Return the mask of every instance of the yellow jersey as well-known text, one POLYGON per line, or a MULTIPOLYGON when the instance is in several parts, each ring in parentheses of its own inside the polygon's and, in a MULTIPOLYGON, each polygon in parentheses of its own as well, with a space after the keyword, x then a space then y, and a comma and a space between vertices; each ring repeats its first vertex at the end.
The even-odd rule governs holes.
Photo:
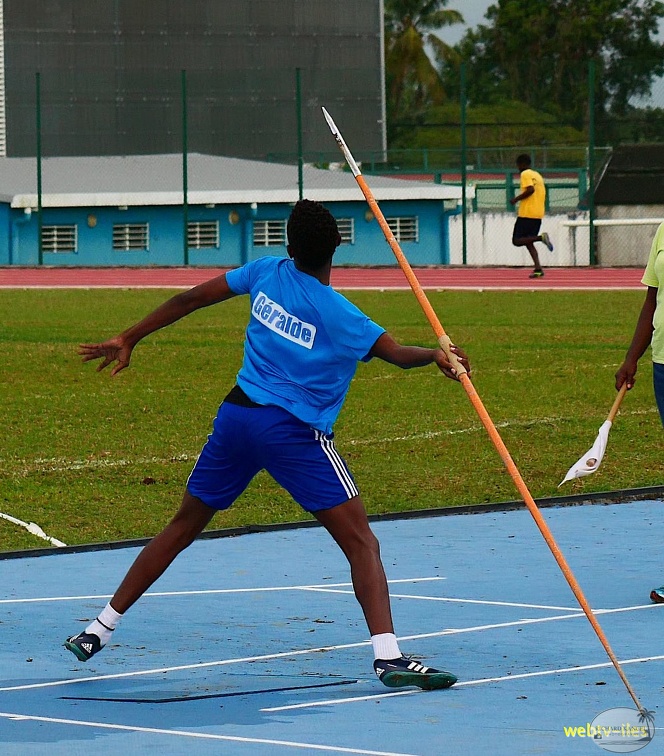
POLYGON ((654 238, 647 265, 641 282, 647 286, 657 288, 657 302, 653 320, 654 329, 651 342, 653 362, 663 364, 664 360, 664 288, 662 284, 664 277, 664 223, 659 226, 654 238))
POLYGON ((519 202, 518 209, 518 216, 529 218, 543 218, 545 213, 545 206, 546 190, 543 178, 537 171, 530 169, 525 169, 520 174, 520 194, 531 185, 534 189, 534 193, 519 202))

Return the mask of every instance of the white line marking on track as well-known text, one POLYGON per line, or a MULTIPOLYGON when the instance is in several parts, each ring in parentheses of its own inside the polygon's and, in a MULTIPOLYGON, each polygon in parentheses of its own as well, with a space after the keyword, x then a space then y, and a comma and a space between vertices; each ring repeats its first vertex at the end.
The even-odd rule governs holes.
MULTIPOLYGON (((455 603, 462 603, 497 606, 536 609, 577 612, 579 607, 567 607, 551 605, 539 605, 523 603, 469 599, 461 598, 439 597, 417 595, 405 594, 398 594, 390 592, 390 598, 398 598, 455 603)), ((312 587, 305 589, 313 592, 336 593, 353 595, 353 591, 347 590, 331 589, 327 587, 312 587)))
MULTIPOLYGON (((570 667, 504 676, 457 682, 453 688, 476 686, 491 683, 577 672, 594 669, 613 668, 612 662, 605 662, 596 664, 570 667)), ((410 695, 424 693, 418 689, 409 689, 411 690, 364 696, 357 696, 340 699, 330 699, 299 704, 295 704, 278 707, 267 707, 259 710, 263 712, 273 712, 313 707, 328 706, 372 700, 377 700, 402 695, 410 695)), ((664 655, 630 659, 620 661, 620 665, 626 665, 654 661, 664 660, 664 655)))
MULTIPOLYGON (((279 653, 219 660, 128 672, 53 681, 12 686, 0 687, 0 692, 46 688, 76 684, 86 682, 97 682, 106 680, 136 677, 188 670, 210 668, 235 664, 270 660, 312 654, 326 653, 371 645, 371 640, 366 641, 304 649, 298 649, 279 653)), ((416 640, 519 626, 540 624, 546 622, 585 618, 584 612, 541 618, 527 618, 514 621, 462 628, 450 628, 434 632, 403 636, 399 636, 398 640, 416 640)), ((662 605, 650 604, 638 606, 613 609, 595 610, 594 614, 608 614, 647 609, 658 608, 662 605)))
POLYGON ((403 752, 388 752, 290 741, 213 734, 188 731, 146 727, 88 721, 0 712, 0 717, 18 722, 29 721, 108 730, 165 735, 204 740, 215 740, 229 742, 261 744, 285 747, 315 750, 334 753, 357 754, 368 756, 414 756, 403 752))
MULTIPOLYGON (((330 583, 305 585, 263 587, 189 590, 183 591, 147 592, 142 596, 149 597, 188 596, 243 593, 288 591, 292 590, 301 591, 315 590, 324 588, 349 587, 352 583, 345 582, 341 583, 330 583)), ((0 604, 14 604, 44 602, 52 602, 78 600, 99 600, 113 598, 110 594, 87 595, 50 597, 0 599, 0 604)), ((443 576, 433 576, 431 577, 420 577, 388 580, 389 584, 428 582, 446 580, 443 576)))

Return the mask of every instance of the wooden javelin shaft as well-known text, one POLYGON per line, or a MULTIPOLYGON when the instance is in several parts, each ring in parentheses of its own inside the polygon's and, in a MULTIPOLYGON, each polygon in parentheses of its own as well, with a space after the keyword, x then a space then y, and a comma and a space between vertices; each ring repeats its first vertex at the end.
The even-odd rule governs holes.
POLYGON ((339 131, 324 107, 323 110, 326 120, 368 204, 410 285, 434 332, 442 349, 457 371, 460 381, 507 469, 570 587, 640 713, 646 711, 638 699, 590 606, 580 586, 560 549, 500 435, 474 387, 465 369, 451 349, 451 342, 389 226, 380 208, 339 131))

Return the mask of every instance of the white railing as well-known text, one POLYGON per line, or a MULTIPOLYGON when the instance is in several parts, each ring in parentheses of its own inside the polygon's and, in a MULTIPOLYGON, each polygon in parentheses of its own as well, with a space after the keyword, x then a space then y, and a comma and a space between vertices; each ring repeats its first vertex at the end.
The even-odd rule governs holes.
MULTIPOLYGON (((664 217, 641 217, 637 218, 620 218, 594 219, 593 224, 596 235, 596 262, 603 266, 644 266, 647 261, 656 227, 664 222, 664 217)), ((561 225, 568 227, 570 247, 576 248, 584 244, 589 244, 589 220, 586 218, 562 221, 561 225), (576 238, 578 233, 582 234, 583 240, 576 238)))
MULTIPOLYGON (((592 222, 595 227, 604 226, 630 226, 653 225, 658 225, 664 222, 664 218, 654 218, 640 218, 618 219, 596 219, 592 222)), ((589 219, 582 219, 580 220, 573 220, 563 221, 561 225, 570 227, 589 226, 589 219)))

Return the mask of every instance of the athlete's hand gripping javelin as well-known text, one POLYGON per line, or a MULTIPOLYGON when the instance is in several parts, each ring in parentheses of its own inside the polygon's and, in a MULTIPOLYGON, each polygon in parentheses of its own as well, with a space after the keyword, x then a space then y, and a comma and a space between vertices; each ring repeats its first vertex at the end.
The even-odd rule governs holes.
MULTIPOLYGON (((437 349, 434 360, 443 374, 450 379, 460 381, 456 370, 450 362, 442 349, 437 349)), ((450 345, 450 350, 454 353, 461 364, 466 370, 470 378, 471 370, 469 359, 464 351, 459 347, 455 345, 450 345)))

